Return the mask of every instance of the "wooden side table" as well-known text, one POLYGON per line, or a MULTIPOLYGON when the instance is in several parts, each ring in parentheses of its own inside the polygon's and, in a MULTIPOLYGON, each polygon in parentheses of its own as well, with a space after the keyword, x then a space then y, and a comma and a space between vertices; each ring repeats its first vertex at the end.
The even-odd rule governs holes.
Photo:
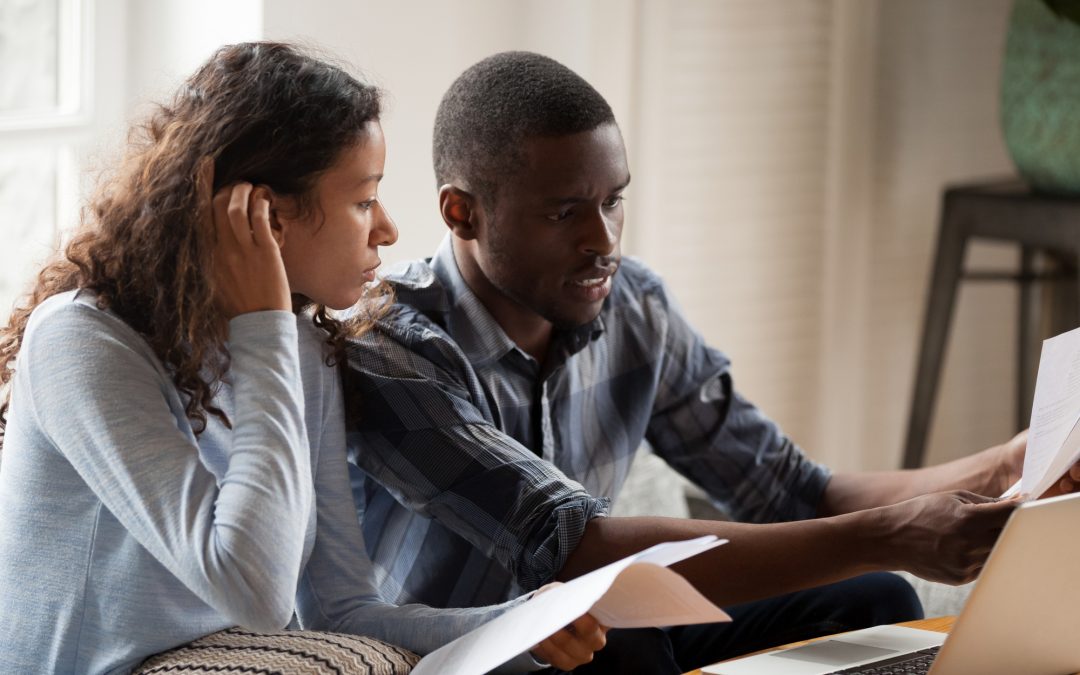
POLYGON ((1080 290, 1076 281, 1080 257, 1080 198, 1053 196, 1033 192, 1023 183, 1014 180, 951 187, 945 190, 931 284, 929 289, 916 377, 903 458, 903 468, 915 468, 922 465, 955 302, 961 279, 1015 281, 1019 287, 1018 367, 1016 381, 1016 431, 1028 425, 1038 358, 1037 347, 1042 338, 1040 315, 1041 307, 1036 296, 1040 283, 1049 279, 1068 279, 1068 292, 1054 305, 1055 329, 1060 331, 1080 324, 1080 290), (1019 272, 969 272, 964 270, 964 256, 969 242, 977 239, 1014 242, 1020 246, 1021 262, 1019 272), (1036 264, 1041 256, 1055 260, 1059 269, 1051 274, 1040 273, 1036 264))

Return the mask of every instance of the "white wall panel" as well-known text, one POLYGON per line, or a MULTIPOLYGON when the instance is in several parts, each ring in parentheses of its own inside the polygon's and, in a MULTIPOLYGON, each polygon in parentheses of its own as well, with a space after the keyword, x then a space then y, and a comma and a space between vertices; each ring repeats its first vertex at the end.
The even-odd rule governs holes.
POLYGON ((446 231, 438 212, 431 155, 432 128, 439 100, 455 78, 474 62, 499 51, 521 49, 545 53, 579 72, 609 99, 625 132, 632 131, 631 93, 633 89, 635 1, 615 0, 580 2, 573 0, 542 1, 462 0, 447 3, 433 0, 401 0, 394 2, 327 0, 299 3, 288 0, 265 0, 265 33, 268 39, 297 40, 316 45, 341 58, 385 88, 389 95, 383 121, 388 149, 386 176, 380 189, 381 197, 400 228, 400 242, 381 257, 387 262, 430 256, 446 231))
POLYGON ((630 235, 633 250, 661 272, 689 315, 709 341, 733 357, 736 386, 780 422, 795 439, 812 448, 818 436, 819 418, 826 408, 818 398, 821 325, 831 62, 832 4, 827 0, 731 0, 726 2, 646 0, 641 43, 643 71, 639 86, 638 170, 631 199, 637 225, 630 235))

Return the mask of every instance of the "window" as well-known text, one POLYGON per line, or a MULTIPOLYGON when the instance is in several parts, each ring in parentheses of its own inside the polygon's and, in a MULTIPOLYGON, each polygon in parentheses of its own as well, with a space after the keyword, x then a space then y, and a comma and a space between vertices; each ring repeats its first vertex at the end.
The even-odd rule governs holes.
POLYGON ((0 5, 0 242, 0 319, 6 319, 15 298, 24 291, 34 270, 56 247, 60 232, 74 223, 78 173, 75 158, 77 146, 89 138, 92 119, 89 95, 92 85, 89 44, 91 3, 87 0, 8 0, 0 5))

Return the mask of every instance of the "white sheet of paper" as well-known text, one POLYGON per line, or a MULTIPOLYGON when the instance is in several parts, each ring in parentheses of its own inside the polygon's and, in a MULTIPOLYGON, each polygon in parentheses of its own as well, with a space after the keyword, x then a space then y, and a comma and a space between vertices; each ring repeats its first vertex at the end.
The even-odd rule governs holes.
POLYGON ((1021 487, 1022 479, 1018 480, 1012 485, 1004 492, 1000 495, 999 499, 1005 499, 1010 498, 1019 493, 1021 487))
POLYGON ((1036 499, 1054 485, 1066 472, 1073 465, 1080 459, 1080 420, 1075 424, 1065 441, 1048 466, 1041 480, 1027 493, 1026 500, 1036 499))
POLYGON ((703 596, 682 577, 666 566, 726 543, 713 535, 696 539, 660 544, 596 570, 545 592, 514 608, 423 658, 412 671, 413 675, 481 675, 528 650, 585 613, 591 613, 604 625, 621 628, 675 625, 731 621, 726 613, 703 596))
POLYGON ((1077 423, 1080 418, 1080 329, 1076 329, 1043 341, 1026 452, 1020 489, 1030 499, 1036 498, 1057 481, 1080 455, 1080 435, 1077 431, 1077 423))

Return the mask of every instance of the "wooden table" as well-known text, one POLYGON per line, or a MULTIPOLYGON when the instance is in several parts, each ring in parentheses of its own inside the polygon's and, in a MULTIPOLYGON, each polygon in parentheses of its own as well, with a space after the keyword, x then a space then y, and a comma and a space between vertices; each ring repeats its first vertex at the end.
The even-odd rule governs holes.
MULTIPOLYGON (((952 629, 956 617, 952 616, 947 616, 902 623, 898 625, 921 629, 947 633, 952 629)), ((772 649, 763 650, 757 653, 762 653, 779 649, 799 646, 836 636, 832 635, 805 641, 798 642, 776 647, 772 649)), ((697 669, 685 675, 702 675, 701 670, 697 669)))

